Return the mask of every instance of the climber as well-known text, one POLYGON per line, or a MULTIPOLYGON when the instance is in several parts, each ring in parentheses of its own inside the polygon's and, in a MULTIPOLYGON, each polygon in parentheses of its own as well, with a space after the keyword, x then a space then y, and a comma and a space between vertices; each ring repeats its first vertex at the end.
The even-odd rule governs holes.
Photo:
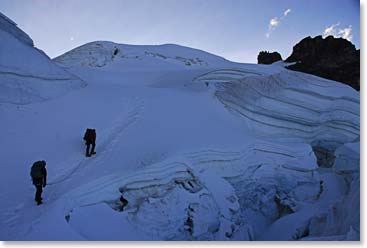
POLYGON ((86 143, 86 157, 90 157, 92 155, 96 154, 95 150, 96 134, 96 130, 94 129, 87 128, 87 129, 84 135, 84 139, 86 143), (90 146, 91 144, 92 146, 91 152, 89 152, 90 146))
POLYGON ((33 164, 31 168, 31 175, 32 181, 36 188, 35 200, 37 203, 37 205, 41 205, 42 203, 42 187, 43 189, 46 185, 47 170, 46 169, 46 163, 43 159, 42 161, 38 161, 33 164))

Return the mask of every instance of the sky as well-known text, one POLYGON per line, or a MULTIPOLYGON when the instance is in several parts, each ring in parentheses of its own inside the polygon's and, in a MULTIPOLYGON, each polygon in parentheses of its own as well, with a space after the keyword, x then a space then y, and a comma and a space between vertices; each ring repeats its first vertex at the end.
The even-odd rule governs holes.
POLYGON ((359 48, 360 44, 360 5, 359 0, 203 0, 69 0, 0 0, 0 11, 11 19, 33 39, 36 47, 44 51, 52 58, 62 54, 74 48, 89 42, 99 40, 106 40, 126 44, 153 45, 171 43, 197 48, 238 62, 256 63, 259 51, 278 51, 284 60, 291 54, 293 46, 305 37, 320 35, 332 35, 348 39, 359 48))

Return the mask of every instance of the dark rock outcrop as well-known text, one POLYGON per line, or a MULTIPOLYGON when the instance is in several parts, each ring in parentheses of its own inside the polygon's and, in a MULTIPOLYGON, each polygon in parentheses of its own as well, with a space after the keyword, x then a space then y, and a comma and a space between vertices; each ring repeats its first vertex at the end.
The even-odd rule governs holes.
POLYGON ((286 60, 286 62, 296 62, 295 64, 287 67, 289 69, 303 72, 326 78, 344 83, 359 91, 360 87, 360 50, 357 50, 351 42, 342 38, 334 38, 333 36, 329 36, 324 39, 320 36, 313 37, 315 38, 306 37, 293 47, 293 52, 286 60))
POLYGON ((277 61, 282 60, 281 55, 277 52, 273 52, 271 53, 267 51, 261 51, 258 56, 257 58, 258 62, 258 64, 271 64, 277 61))

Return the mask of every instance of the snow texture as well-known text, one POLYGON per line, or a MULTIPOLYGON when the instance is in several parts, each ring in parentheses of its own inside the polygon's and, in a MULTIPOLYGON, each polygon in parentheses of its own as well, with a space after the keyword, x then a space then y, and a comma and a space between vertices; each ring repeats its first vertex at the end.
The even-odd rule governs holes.
POLYGON ((61 55, 52 61, 42 52, 34 47, 29 37, 16 27, 12 21, 0 15, 0 144, 3 174, 7 176, 1 181, 0 238, 4 240, 360 240, 359 139, 360 135, 359 92, 341 83, 285 69, 283 63, 260 65, 235 63, 202 51, 176 45, 144 46, 125 45, 102 41, 92 42, 61 55), (35 190, 29 178, 29 169, 33 162, 43 159, 47 162, 48 182, 43 194, 44 204, 37 207, 33 199, 35 190), (86 159, 82 137, 85 128, 95 128, 97 132, 97 155, 86 159), (335 161, 331 168, 319 167, 313 149, 315 145, 334 151, 335 161), (123 195, 129 202, 123 209, 119 199, 123 195))

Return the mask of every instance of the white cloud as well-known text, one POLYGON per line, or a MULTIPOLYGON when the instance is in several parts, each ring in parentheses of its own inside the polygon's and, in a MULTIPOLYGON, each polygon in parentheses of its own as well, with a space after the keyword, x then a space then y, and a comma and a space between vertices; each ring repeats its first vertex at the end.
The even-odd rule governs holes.
POLYGON ((74 37, 70 37, 70 41, 74 41, 74 37))
POLYGON ((271 19, 269 24, 269 28, 271 28, 275 27, 279 25, 279 21, 276 17, 272 19, 271 19))
POLYGON ((290 10, 289 8, 284 11, 282 16, 280 18, 276 17, 273 18, 269 21, 268 30, 266 34, 266 37, 269 38, 271 34, 275 29, 276 27, 280 25, 281 21, 291 12, 291 8, 290 10))
POLYGON ((291 9, 288 9, 284 11, 283 16, 287 16, 291 11, 291 9))
POLYGON ((268 30, 267 34, 266 32, 266 37, 269 38, 271 33, 272 33, 275 28, 280 24, 280 22, 276 16, 275 18, 271 19, 269 23, 268 30))
POLYGON ((266 32, 266 37, 269 38, 271 33, 272 33, 276 26, 278 26, 280 22, 279 21, 277 17, 276 17, 272 19, 271 19, 269 23, 268 30, 267 34, 266 32))
POLYGON ((323 35, 325 37, 330 35, 334 35, 335 37, 336 33, 336 28, 341 24, 339 23, 335 23, 337 24, 333 24, 330 26, 325 28, 323 35))
POLYGON ((323 33, 323 37, 327 37, 327 36, 331 35, 335 37, 341 37, 350 41, 352 41, 353 37, 352 31, 352 27, 350 24, 348 27, 344 28, 337 28, 340 26, 340 22, 337 23, 332 25, 328 27, 326 27, 323 33))
POLYGON ((353 37, 352 32, 352 27, 350 24, 348 28, 340 29, 338 33, 340 36, 341 34, 341 37, 350 41, 352 41, 353 37))

